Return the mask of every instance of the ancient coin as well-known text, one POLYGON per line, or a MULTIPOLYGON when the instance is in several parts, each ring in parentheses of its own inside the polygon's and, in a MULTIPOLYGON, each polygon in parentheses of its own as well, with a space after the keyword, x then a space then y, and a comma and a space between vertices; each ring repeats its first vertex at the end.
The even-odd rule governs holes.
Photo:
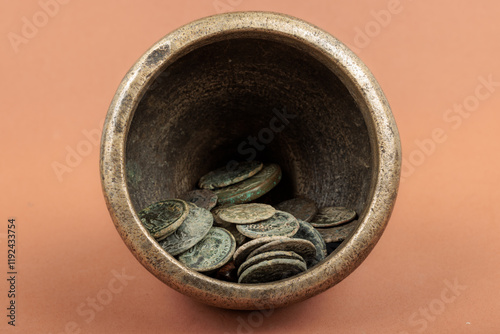
POLYGON ((318 211, 316 203, 310 199, 305 197, 299 197, 289 200, 285 201, 277 205, 276 209, 287 212, 291 214, 298 219, 308 222, 311 221, 318 211))
POLYGON ((238 276, 245 270, 249 267, 260 262, 270 260, 277 258, 290 259, 295 259, 305 261, 301 256, 294 252, 288 251, 271 251, 269 252, 262 253, 248 259, 243 263, 240 266, 237 271, 238 276))
POLYGON ((177 199, 172 199, 154 203, 144 209, 138 213, 139 218, 144 226, 155 239, 161 240, 173 233, 181 225, 188 215, 189 211, 188 205, 185 201, 177 199))
POLYGON ((219 204, 240 204, 252 201, 268 192, 278 184, 282 175, 280 167, 276 164, 264 165, 262 170, 252 177, 238 183, 222 188, 214 190, 218 197, 219 204))
POLYGON ((321 235, 326 243, 339 242, 343 241, 356 229, 358 220, 356 220, 347 224, 335 227, 327 228, 318 228, 317 230, 321 235))
POLYGON ((255 256, 266 252, 275 251, 292 251, 296 253, 302 257, 306 262, 312 260, 316 255, 316 250, 315 246, 311 242, 307 240, 290 238, 285 239, 272 241, 265 244, 255 249, 247 255, 247 260, 255 256))
POLYGON ((225 265, 218 270, 216 274, 216 278, 220 280, 231 282, 237 282, 238 278, 237 275, 237 271, 235 266, 234 261, 230 261, 225 265))
POLYGON ((179 255, 178 260, 188 267, 196 271, 203 272, 211 271, 219 268, 229 262, 233 255, 236 247, 236 242, 231 233, 222 228, 212 227, 203 239, 191 248, 179 255))
POLYGON ((337 226, 351 221, 355 219, 356 215, 356 211, 343 207, 324 207, 319 210, 317 214, 311 222, 314 227, 321 227, 319 228, 337 226))
POLYGON ((238 281, 240 283, 262 283, 282 280, 298 274, 307 270, 306 264, 303 260, 278 258, 272 260, 260 262, 254 265, 249 267, 240 274, 238 281))
POLYGON ((246 260, 248 255, 254 250, 269 242, 284 239, 284 237, 263 237, 247 242, 239 247, 234 253, 233 257, 236 267, 238 267, 246 260))
POLYGON ((312 267, 324 259, 327 255, 327 250, 325 242, 323 238, 319 232, 310 224, 302 220, 298 220, 300 226, 298 232, 292 237, 294 238, 303 239, 312 242, 316 249, 316 257, 310 258, 307 262, 308 268, 312 267))
POLYGON ((253 176, 259 172, 263 167, 263 163, 256 161, 252 161, 248 162, 241 162, 236 165, 228 165, 215 170, 210 172, 202 177, 199 181, 199 187, 206 189, 214 189, 224 187, 240 182, 253 176))
POLYGON ((217 203, 217 195, 213 191, 206 189, 202 189, 200 190, 196 190, 190 191, 181 196, 180 198, 186 201, 194 204, 199 207, 209 210, 215 207, 217 203))
POLYGON ((243 225, 237 225, 237 228, 240 233, 252 239, 263 237, 276 236, 291 237, 297 232, 299 228, 299 224, 296 218, 290 214, 282 211, 276 211, 275 215, 268 219, 263 221, 251 224, 243 225))
POLYGON ((235 205, 219 210, 217 216, 223 221, 235 224, 249 224, 265 220, 271 218, 275 214, 276 210, 271 206, 266 204, 256 203, 251 203, 249 204, 243 204, 235 205))
POLYGON ((175 232, 167 237, 159 243, 162 248, 173 256, 177 255, 189 249, 202 240, 209 231, 213 224, 213 217, 210 211, 198 207, 193 204, 189 204, 189 213, 187 217, 175 232))

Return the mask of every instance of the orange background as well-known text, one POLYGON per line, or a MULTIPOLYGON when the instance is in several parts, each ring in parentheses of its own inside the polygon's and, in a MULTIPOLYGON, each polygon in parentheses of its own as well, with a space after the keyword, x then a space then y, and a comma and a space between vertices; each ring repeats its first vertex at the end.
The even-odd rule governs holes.
POLYGON ((0 243, 0 333, 251 333, 347 333, 362 334, 385 333, 500 333, 500 215, 497 208, 499 200, 500 78, 500 3, 496 1, 430 0, 403 0, 393 9, 391 0, 349 1, 192 0, 182 1, 72 1, 50 9, 52 16, 44 16, 39 1, 3 1, 0 5, 1 64, 0 165, 0 243), (404 153, 403 180, 393 217, 380 242, 361 267, 334 288, 304 302, 266 314, 215 309, 185 297, 160 282, 137 262, 115 231, 101 193, 98 168, 99 146, 86 138, 100 130, 107 108, 122 77, 137 58, 166 33, 195 19, 223 11, 270 10, 297 16, 326 30, 351 47, 370 68, 386 93, 400 130, 404 153), (7 326, 6 237, 8 217, 17 218, 17 327, 7 326), (81 153, 62 174, 55 173, 54 166, 66 165, 71 149, 81 153), (98 296, 107 300, 95 311, 87 304, 98 296), (26 21, 40 24, 36 31, 22 31, 26 21), (123 282, 114 280, 115 272, 124 272, 130 279, 123 282), (493 81, 487 88, 481 80, 493 81), (462 115, 455 112, 464 104, 462 115), (433 131, 442 133, 433 138, 433 131), (360 31, 370 34, 362 37, 360 31))

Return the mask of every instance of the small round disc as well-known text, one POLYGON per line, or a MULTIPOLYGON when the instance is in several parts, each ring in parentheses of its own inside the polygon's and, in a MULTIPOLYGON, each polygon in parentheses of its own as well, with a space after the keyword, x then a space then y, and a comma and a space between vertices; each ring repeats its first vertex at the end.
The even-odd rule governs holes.
POLYGON ((175 232, 167 237, 159 243, 162 248, 173 256, 180 254, 189 249, 202 240, 209 231, 213 224, 213 217, 210 211, 198 207, 193 204, 189 204, 189 213, 187 217, 175 232))
POLYGON ((299 197, 289 200, 285 201, 277 205, 276 209, 287 212, 291 214, 298 219, 308 222, 312 220, 315 215, 317 214, 318 210, 316 203, 310 199, 305 197, 299 197))
POLYGON ((248 162, 241 162, 234 166, 225 166, 210 172, 203 176, 199 181, 199 187, 205 189, 214 189, 228 186, 242 181, 251 177, 259 172, 263 167, 263 163, 256 161, 250 161, 248 162))
POLYGON ((251 224, 243 225, 237 225, 238 231, 249 238, 254 239, 264 237, 276 236, 289 237, 293 236, 299 229, 299 224, 296 218, 290 214, 282 211, 276 211, 275 215, 268 219, 263 221, 251 224))
POLYGON ((236 246, 236 242, 231 233, 222 228, 212 227, 204 238, 190 249, 179 255, 179 261, 188 267, 196 271, 203 272, 211 271, 221 267, 230 261, 234 253, 236 246))
POLYGON ((302 257, 306 262, 312 259, 316 256, 316 249, 314 245, 309 241, 301 239, 287 238, 285 239, 272 241, 263 245, 260 247, 255 249, 247 256, 247 260, 255 256, 266 252, 275 251, 291 251, 296 253, 302 257))
POLYGON ((219 204, 240 204, 250 202, 264 195, 277 185, 281 179, 282 174, 281 169, 277 164, 268 164, 270 165, 265 165, 261 171, 252 177, 238 183, 222 188, 214 190, 218 197, 219 204))
POLYGON ((184 201, 179 199, 173 199, 157 202, 147 207, 138 213, 139 218, 144 226, 155 239, 160 240, 175 232, 187 217, 189 212, 188 204, 184 201))
POLYGON ((358 220, 356 220, 349 223, 339 226, 328 228, 318 228, 317 230, 321 235, 326 243, 340 242, 345 240, 355 229, 357 225, 358 220))
POLYGON ((283 237, 262 237, 264 238, 259 238, 245 243, 238 248, 235 252, 233 256, 234 261, 237 268, 246 260, 248 255, 254 250, 269 242, 284 239, 283 237))
POLYGON ((265 261, 271 260, 277 258, 290 259, 305 260, 301 256, 294 252, 288 251, 272 251, 259 254, 250 258, 240 265, 237 272, 238 276, 249 267, 260 262, 265 261))
POLYGON ((196 190, 190 191, 181 196, 180 198, 186 201, 194 204, 199 207, 210 210, 216 206, 217 202, 217 195, 213 191, 206 189, 202 189, 200 190, 196 190))
POLYGON ((300 226, 298 232, 292 237, 294 238, 306 240, 310 241, 316 248, 316 256, 306 261, 309 268, 315 265, 324 259, 327 255, 327 251, 326 244, 321 235, 312 225, 307 222, 300 220, 298 220, 300 226))
POLYGON ((311 223, 314 227, 318 227, 320 228, 337 226, 351 221, 355 219, 356 215, 356 211, 343 207, 325 207, 319 210, 319 211, 311 223))
POLYGON ((278 258, 276 259, 261 262, 249 267, 240 274, 238 281, 240 283, 262 283, 282 280, 298 274, 307 270, 306 264, 303 260, 278 258))
POLYGON ((243 204, 235 205, 222 209, 218 211, 218 217, 223 221, 235 224, 249 224, 254 223, 265 220, 271 218, 275 214, 276 210, 271 206, 266 204, 256 203, 251 203, 249 204, 243 204))

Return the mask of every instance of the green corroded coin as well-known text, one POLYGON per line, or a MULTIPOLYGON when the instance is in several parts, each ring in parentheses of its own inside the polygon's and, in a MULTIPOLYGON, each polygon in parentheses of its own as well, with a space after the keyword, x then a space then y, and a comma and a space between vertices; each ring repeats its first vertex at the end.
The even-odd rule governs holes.
POLYGON ((316 250, 316 254, 314 258, 309 258, 307 262, 308 268, 312 267, 324 259, 327 255, 327 251, 326 244, 321 235, 312 225, 302 220, 298 220, 300 226, 298 232, 292 237, 294 238, 307 240, 311 242, 315 246, 316 250))
POLYGON ((317 228, 317 230, 321 235, 326 243, 339 242, 344 241, 356 228, 358 220, 356 220, 346 224, 337 227, 325 228, 317 228))
POLYGON ((198 207, 193 204, 189 204, 189 213, 187 217, 175 232, 167 237, 159 243, 162 248, 173 256, 175 256, 191 248, 206 236, 213 224, 213 217, 210 211, 198 207))
POLYGON ((265 165, 261 171, 252 177, 238 183, 222 188, 214 190, 218 197, 218 204, 240 204, 252 201, 260 197, 268 192, 278 184, 282 175, 280 167, 276 164, 268 164, 270 165, 265 165))
POLYGON ((286 239, 272 241, 265 244, 255 249, 247 256, 247 260, 257 255, 268 252, 273 251, 292 251, 296 253, 308 262, 316 256, 316 249, 313 243, 307 240, 290 238, 284 238, 286 239))
POLYGON ((206 189, 199 190, 194 190, 186 193, 182 196, 180 198, 186 201, 194 204, 199 207, 210 210, 216 206, 217 202, 217 195, 213 191, 206 189))
POLYGON ((243 204, 235 205, 219 210, 217 215, 220 220, 230 223, 237 224, 249 224, 265 220, 271 218, 275 214, 276 210, 271 206, 266 204, 256 203, 252 203, 248 204, 243 204))
POLYGON ((278 258, 287 259, 295 259, 303 261, 305 260, 301 256, 294 252, 288 251, 269 251, 271 252, 266 252, 252 257, 247 260, 239 266, 237 273, 238 276, 249 267, 253 265, 261 262, 270 260, 278 258))
POLYGON ((356 215, 356 211, 343 207, 325 207, 320 210, 311 222, 314 227, 321 227, 319 228, 337 226, 351 221, 355 219, 356 215))
POLYGON ((214 189, 224 187, 240 182, 253 176, 259 172, 263 167, 263 163, 255 161, 251 161, 249 162, 241 162, 235 165, 229 165, 215 170, 210 172, 202 177, 199 181, 199 187, 206 189, 214 189))
POLYGON ((255 239, 245 243, 238 248, 235 252, 233 256, 234 261, 236 267, 239 267, 247 258, 250 253, 254 250, 269 242, 284 239, 284 237, 264 237, 262 238, 255 239))
POLYGON ((212 227, 204 238, 193 247, 179 255, 179 261, 195 271, 204 272, 215 270, 221 267, 231 260, 236 247, 236 242, 231 233, 222 228, 212 227))
POLYGON ((263 221, 251 224, 241 225, 237 225, 237 228, 240 233, 252 239, 275 236, 290 237, 294 235, 299 229, 299 224, 296 218, 290 214, 282 211, 276 211, 275 215, 268 219, 263 221))
POLYGON ((282 280, 298 274, 307 270, 306 264, 303 260, 278 258, 276 259, 261 262, 249 267, 240 274, 238 281, 240 283, 262 283, 282 280))
POLYGON ((298 219, 308 222, 317 214, 318 210, 316 203, 310 199, 305 197, 299 197, 289 200, 285 201, 277 205, 276 209, 287 212, 291 214, 298 219))
POLYGON ((138 213, 139 218, 144 226, 155 239, 161 240, 172 234, 181 225, 188 215, 189 211, 188 205, 185 201, 178 199, 172 199, 163 201, 157 202, 147 207, 138 213))

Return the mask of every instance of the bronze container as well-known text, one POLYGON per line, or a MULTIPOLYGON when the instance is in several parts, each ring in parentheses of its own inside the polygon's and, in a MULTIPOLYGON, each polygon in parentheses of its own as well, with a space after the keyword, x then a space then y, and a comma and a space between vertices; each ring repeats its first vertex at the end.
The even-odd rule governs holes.
POLYGON ((382 235, 394 205, 398 189, 401 163, 401 151, 398 131, 384 94, 370 72, 355 54, 328 33, 304 21, 285 15, 266 12, 238 12, 207 17, 188 24, 170 33, 149 49, 133 66, 122 81, 108 111, 101 144, 101 176, 104 195, 114 224, 126 244, 143 266, 164 283, 182 293, 208 304, 229 309, 256 309, 280 307, 309 298, 335 285, 352 272, 367 256, 382 235), (271 202, 303 195, 313 198, 320 206, 333 205, 355 208, 359 216, 357 229, 322 263, 304 273, 285 280, 263 284, 240 284, 224 282, 190 270, 164 251, 146 231, 137 216, 138 211, 155 201, 175 197, 193 188, 202 175, 232 159, 246 160, 254 157, 260 160, 279 163, 283 171, 283 179, 265 200, 271 202))

